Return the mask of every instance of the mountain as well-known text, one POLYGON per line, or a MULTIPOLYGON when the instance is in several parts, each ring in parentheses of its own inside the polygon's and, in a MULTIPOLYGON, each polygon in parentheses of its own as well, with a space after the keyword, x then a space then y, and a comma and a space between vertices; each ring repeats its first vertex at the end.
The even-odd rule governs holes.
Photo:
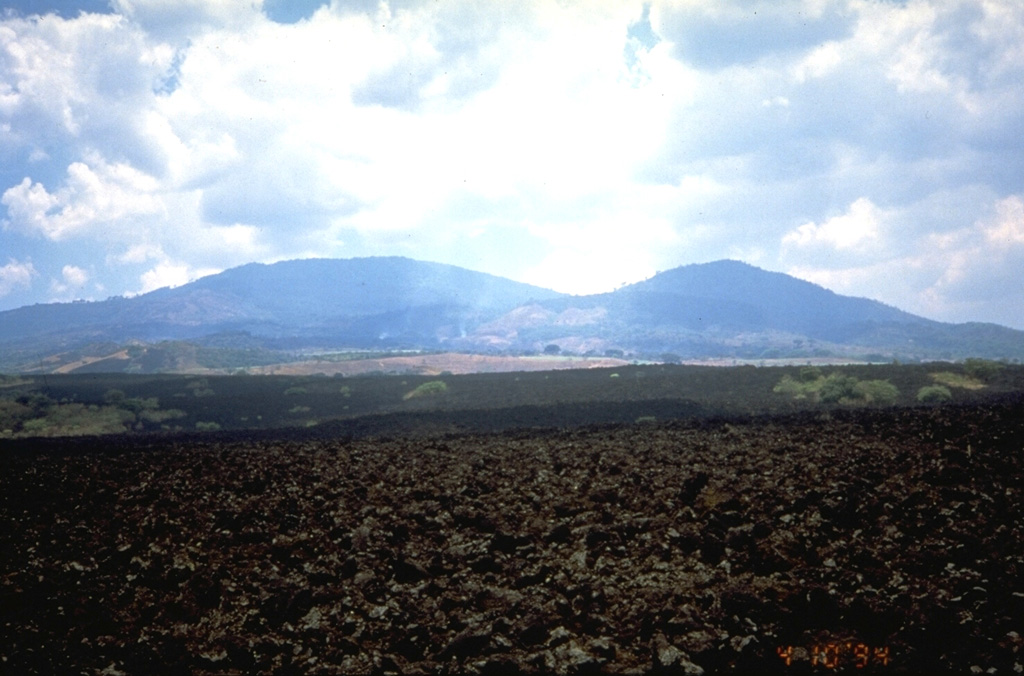
POLYGON ((989 324, 947 324, 919 317, 872 300, 839 295, 814 284, 731 260, 683 266, 606 294, 571 296, 463 268, 396 257, 375 257, 342 260, 318 259, 244 265, 173 289, 162 289, 132 298, 30 306, 0 313, 0 370, 45 370, 67 365, 85 355, 113 355, 109 368, 155 370, 178 368, 181 357, 140 360, 135 357, 161 341, 186 341, 194 362, 196 349, 214 361, 213 351, 235 350, 234 359, 266 362, 284 358, 280 351, 434 349, 519 352, 541 350, 552 343, 565 353, 657 356, 668 353, 687 358, 721 357, 750 358, 834 356, 915 359, 978 357, 1024 358, 1024 332, 989 324))
POLYGON ((581 297, 561 296, 539 302, 526 311, 522 307, 483 326, 472 338, 491 345, 554 344, 578 353, 592 346, 656 356, 668 352, 684 358, 728 357, 757 358, 828 356, 916 359, 946 359, 973 356, 992 358, 1021 358, 1024 354, 1024 332, 990 324, 950 324, 925 319, 873 300, 840 295, 812 283, 731 260, 679 267, 609 293, 581 297))
POLYGON ((246 265, 175 288, 164 288, 132 298, 112 298, 105 301, 34 305, 0 313, 0 366, 20 359, 23 364, 51 352, 78 349, 90 343, 154 342, 164 340, 216 341, 218 335, 251 336, 245 347, 298 348, 328 346, 389 348, 432 346, 465 330, 466 326, 530 302, 558 296, 557 292, 458 267, 397 257, 344 259, 314 259, 246 265))
POLYGON ((784 274, 765 271, 744 263, 726 260, 713 263, 676 268, 626 288, 626 293, 634 298, 655 294, 679 298, 684 305, 692 304, 694 309, 689 312, 690 320, 700 323, 747 329, 773 329, 824 339, 834 339, 844 326, 865 322, 919 323, 928 321, 873 300, 840 295, 816 285, 784 274))

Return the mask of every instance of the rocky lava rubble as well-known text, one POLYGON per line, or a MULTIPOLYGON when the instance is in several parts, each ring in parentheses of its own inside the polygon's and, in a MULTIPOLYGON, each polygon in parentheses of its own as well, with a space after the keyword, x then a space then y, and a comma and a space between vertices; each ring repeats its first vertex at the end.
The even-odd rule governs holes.
POLYGON ((0 447, 0 672, 21 674, 280 673, 681 673, 821 671, 826 658, 839 669, 891 674, 931 670, 1020 673, 1024 659, 1024 528, 1022 522, 1024 404, 1011 402, 983 407, 840 412, 829 415, 681 422, 483 435, 356 441, 211 441, 196 437, 118 448, 116 439, 0 447))

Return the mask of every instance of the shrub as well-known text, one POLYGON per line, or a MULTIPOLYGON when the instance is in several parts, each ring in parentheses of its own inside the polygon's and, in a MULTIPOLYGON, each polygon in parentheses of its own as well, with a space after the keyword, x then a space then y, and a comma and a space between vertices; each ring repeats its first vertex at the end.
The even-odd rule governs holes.
POLYGON ((195 426, 197 431, 218 431, 222 428, 218 423, 214 422, 210 422, 198 421, 195 426))
POLYGON ((816 381, 823 377, 821 369, 815 366, 805 366, 800 369, 800 381, 807 383, 816 381))
POLYGON ((806 373, 805 369, 801 369, 799 380, 785 374, 773 389, 775 393, 787 395, 796 400, 810 400, 817 403, 820 399, 820 393, 827 380, 816 367, 808 367, 814 370, 806 373), (811 378, 817 372, 817 377, 811 378))
POLYGON ((94 435, 124 433, 134 420, 134 414, 114 407, 77 404, 79 403, 57 405, 50 408, 46 416, 25 421, 22 426, 22 432, 19 436, 45 436, 49 437, 79 435, 94 435))
POLYGON ((874 403, 884 405, 889 405, 893 404, 898 400, 899 394, 899 389, 886 380, 872 380, 859 382, 855 388, 859 395, 869 403, 874 403))
POLYGON ((0 399, 0 428, 5 429, 12 429, 18 425, 23 421, 32 417, 33 412, 30 407, 22 403, 7 399, 0 399))
POLYGON ((940 403, 949 401, 953 398, 950 391, 947 387, 940 385, 931 385, 920 388, 917 394, 917 401, 924 403, 940 403))
POLYGON ((835 403, 862 399, 861 394, 857 392, 856 387, 858 383, 857 378, 836 373, 832 373, 824 380, 819 391, 820 402, 829 403, 835 403))
POLYGON ((772 390, 776 393, 791 396, 796 399, 804 399, 807 395, 807 388, 802 384, 798 382, 788 375, 784 375, 780 381, 772 390))
POLYGON ((284 396, 290 396, 304 394, 308 393, 306 387, 297 386, 287 388, 284 392, 284 396))
POLYGON ((51 431, 49 422, 44 418, 37 418, 31 420, 25 421, 22 426, 23 435, 32 436, 49 436, 51 431))
POLYGON ((143 411, 151 411, 159 409, 159 403, 158 399, 154 397, 148 398, 137 397, 133 398, 128 398, 122 390, 116 389, 110 389, 105 392, 103 398, 104 403, 137 414, 143 411))
POLYGON ((126 397, 125 393, 121 390, 117 389, 111 389, 106 391, 103 397, 104 402, 111 405, 118 405, 124 401, 126 397))
POLYGON ((118 407, 134 414, 138 414, 144 411, 153 411, 159 409, 159 403, 158 399, 154 397, 148 398, 139 398, 127 398, 120 401, 117 405, 118 407))
POLYGON ((430 381, 422 384, 413 390, 404 395, 403 399, 406 400, 426 396, 435 396, 443 394, 448 390, 447 384, 443 381, 430 381))
POLYGON ((38 416, 45 415, 50 408, 56 405, 56 402, 44 394, 38 393, 20 395, 15 401, 31 409, 33 415, 38 416))
POLYGON ((967 375, 980 381, 987 382, 991 380, 999 371, 1003 369, 1003 364, 990 360, 974 358, 969 358, 964 361, 964 370, 967 375))
POLYGON ((785 374, 772 390, 776 393, 790 396, 797 400, 809 399, 816 402, 852 404, 859 403, 875 403, 884 405, 893 404, 898 400, 899 392, 895 386, 884 380, 859 381, 854 377, 835 372, 825 377, 817 367, 809 366, 800 369, 799 380, 785 374))

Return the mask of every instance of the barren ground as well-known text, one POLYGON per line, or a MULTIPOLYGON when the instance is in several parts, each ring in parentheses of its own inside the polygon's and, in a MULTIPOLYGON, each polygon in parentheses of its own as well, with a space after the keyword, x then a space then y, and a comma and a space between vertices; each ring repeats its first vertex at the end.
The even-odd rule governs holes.
POLYGON ((543 356, 526 357, 518 356, 499 356, 458 353, 438 353, 387 357, 376 359, 356 359, 341 361, 315 360, 291 362, 251 368, 250 372, 266 375, 311 375, 319 373, 333 376, 337 374, 349 376, 378 372, 429 375, 438 375, 445 372, 453 374, 522 372, 617 367, 631 363, 621 359, 597 357, 543 356))
POLYGON ((626 673, 811 672, 814 654, 842 670, 893 673, 928 671, 1020 673, 1024 659, 1023 402, 1006 399, 987 405, 804 414, 466 435, 361 440, 280 438, 255 441, 221 435, 126 441, 118 438, 7 443, 0 452, 0 672, 21 674, 283 673, 626 673))

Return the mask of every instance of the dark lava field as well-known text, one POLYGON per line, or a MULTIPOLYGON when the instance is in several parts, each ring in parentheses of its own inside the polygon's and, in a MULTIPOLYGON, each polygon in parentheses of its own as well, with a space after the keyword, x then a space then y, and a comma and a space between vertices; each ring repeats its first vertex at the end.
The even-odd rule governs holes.
POLYGON ((979 403, 883 409, 865 408, 479 433, 368 438, 217 435, 46 440, 0 444, 0 672, 12 674, 573 674, 828 673, 1020 673, 1024 667, 1024 398, 1005 396, 979 403))

